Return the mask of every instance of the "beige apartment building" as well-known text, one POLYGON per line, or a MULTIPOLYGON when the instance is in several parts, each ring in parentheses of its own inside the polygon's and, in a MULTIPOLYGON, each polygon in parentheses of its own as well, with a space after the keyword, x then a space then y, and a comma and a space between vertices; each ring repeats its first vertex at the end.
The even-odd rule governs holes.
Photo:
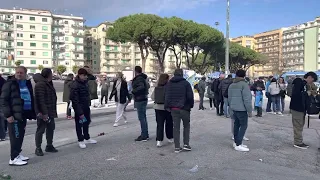
POLYGON ((10 10, 4 9, 0 9, 0 71, 3 72, 13 73, 16 61, 20 61, 22 65, 26 67, 29 73, 39 72, 38 67, 40 65, 49 68, 53 68, 59 65, 64 65, 68 68, 66 73, 72 72, 72 66, 84 66, 83 31, 83 24, 84 20, 82 17, 78 17, 52 14, 50 11, 44 10, 16 9, 10 10))
MULTIPOLYGON (((116 73, 125 69, 132 69, 134 66, 142 64, 141 60, 141 56, 139 47, 134 43, 129 42, 125 43, 114 42, 107 38, 107 29, 112 26, 112 22, 104 22, 95 27, 87 27, 85 31, 85 51, 84 53, 86 61, 86 64, 91 65, 95 73, 106 73, 111 76, 114 76, 116 73)), ((159 69, 156 56, 154 52, 150 51, 146 61, 145 73, 149 75, 149 76, 153 76, 158 73, 159 69)), ((165 63, 165 72, 172 72, 175 68, 175 58, 173 53, 169 49, 166 54, 165 63)), ((185 61, 185 55, 180 57, 185 61)))
POLYGON ((254 35, 255 43, 256 43, 255 48, 256 51, 260 53, 265 55, 267 59, 267 63, 264 65, 257 65, 253 67, 254 75, 255 77, 260 76, 267 76, 275 74, 279 74, 283 70, 283 66, 281 57, 282 53, 282 29, 276 29, 278 30, 274 30, 261 33, 254 35))

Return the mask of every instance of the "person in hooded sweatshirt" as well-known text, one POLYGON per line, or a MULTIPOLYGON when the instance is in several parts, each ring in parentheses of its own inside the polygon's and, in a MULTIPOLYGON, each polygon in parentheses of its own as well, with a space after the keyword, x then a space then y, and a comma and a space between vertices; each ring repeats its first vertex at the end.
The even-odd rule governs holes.
POLYGON ((50 68, 44 68, 41 72, 41 74, 34 74, 33 78, 35 82, 35 104, 37 116, 37 128, 35 137, 36 147, 35 154, 38 156, 43 156, 44 154, 41 147, 43 135, 45 131, 46 133, 47 145, 45 149, 46 152, 50 152, 54 153, 59 151, 53 146, 53 138, 55 127, 55 123, 54 118, 57 118, 57 100, 56 91, 53 85, 52 80, 53 74, 50 68))
POLYGON ((170 79, 170 81, 166 84, 165 91, 165 98, 164 109, 171 111, 173 122, 173 133, 175 148, 175 152, 178 153, 183 150, 187 151, 191 151, 191 146, 189 145, 190 137, 190 114, 191 110, 194 106, 194 96, 192 88, 190 84, 183 76, 183 69, 176 69, 174 73, 174 77, 170 79), (183 148, 181 148, 180 143, 180 125, 182 119, 183 125, 183 148))
POLYGON ((272 103, 273 111, 274 114, 277 114, 282 115, 282 114, 280 110, 280 86, 276 79, 277 78, 272 78, 271 82, 267 89, 268 89, 268 93, 270 94, 272 103))
POLYGON ((87 72, 88 73, 87 76, 87 81, 89 88, 90 98, 91 100, 98 99, 98 93, 97 89, 98 85, 96 80, 98 79, 94 76, 93 77, 92 70, 88 67, 90 66, 84 66, 84 68, 87 72))
POLYGON ((148 128, 148 124, 146 114, 146 109, 148 102, 148 98, 149 90, 150 86, 147 80, 147 75, 143 73, 142 74, 142 69, 140 66, 136 66, 135 69, 135 76, 133 80, 132 81, 132 93, 134 98, 135 106, 137 109, 138 118, 140 122, 141 130, 141 134, 137 139, 136 137, 135 141, 141 141, 145 142, 149 139, 148 128))
POLYGON ((73 83, 74 79, 74 75, 70 73, 69 75, 68 73, 66 80, 64 82, 63 98, 63 102, 67 102, 67 110, 66 115, 67 113, 67 118, 68 120, 72 119, 71 111, 70 104, 71 100, 70 102, 70 96, 71 84, 73 83))

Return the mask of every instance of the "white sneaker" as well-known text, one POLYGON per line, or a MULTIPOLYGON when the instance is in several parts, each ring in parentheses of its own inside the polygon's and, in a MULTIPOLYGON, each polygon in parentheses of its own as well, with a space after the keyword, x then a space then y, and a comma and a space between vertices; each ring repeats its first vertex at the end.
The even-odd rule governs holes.
POLYGON ((87 144, 96 144, 98 142, 96 140, 90 139, 88 140, 84 140, 84 143, 87 144))
POLYGON ((244 137, 243 140, 248 141, 250 140, 246 137, 244 137))
POLYGON ((209 109, 212 110, 212 108, 209 109))
POLYGON ((281 112, 277 112, 278 115, 282 115, 282 113, 281 112))
POLYGON ((85 145, 84 141, 80 141, 79 143, 79 147, 82 149, 86 148, 86 143, 85 145))
POLYGON ((162 145, 162 141, 157 141, 157 147, 161 147, 162 145))
POLYGON ((237 146, 234 148, 236 151, 244 152, 248 152, 249 150, 250 149, 241 145, 237 146))
POLYGON ((232 136, 232 140, 234 140, 234 136, 232 136))
POLYGON ((276 112, 272 112, 272 114, 276 115, 277 113, 276 112))
POLYGON ((120 125, 118 123, 114 123, 113 127, 118 127, 120 125))
MULTIPOLYGON (((244 147, 247 148, 247 145, 241 144, 243 145, 239 145, 244 147)), ((236 143, 233 143, 233 147, 235 148, 236 147, 236 143)))
POLYGON ((9 164, 11 166, 21 166, 26 165, 29 163, 25 161, 23 161, 17 157, 13 160, 10 159, 9 164))
POLYGON ((29 157, 26 157, 22 155, 19 155, 17 158, 23 161, 28 161, 29 159, 29 157))
POLYGON ((125 124, 129 123, 127 122, 129 121, 124 121, 125 124))
POLYGON ((174 139, 168 139, 169 144, 170 143, 174 143, 174 139))

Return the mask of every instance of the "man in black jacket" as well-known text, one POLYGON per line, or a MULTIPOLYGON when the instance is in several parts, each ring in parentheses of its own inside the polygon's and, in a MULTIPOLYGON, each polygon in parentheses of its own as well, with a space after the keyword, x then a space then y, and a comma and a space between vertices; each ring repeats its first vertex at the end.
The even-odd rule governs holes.
MULTIPOLYGON (((7 128, 7 122, 3 115, 3 113, 1 111, 2 109, 0 108, 0 141, 5 141, 6 134, 7 128)), ((1 75, 0 73, 0 96, 1 94, 1 90, 3 86, 6 81, 1 75)))
POLYGON ((72 105, 75 113, 75 117, 76 131, 78 139, 79 147, 83 149, 86 148, 86 144, 96 144, 97 142, 96 140, 90 139, 89 130, 89 126, 91 122, 90 111, 90 100, 91 102, 87 78, 87 71, 82 68, 78 70, 78 74, 75 79, 75 80, 71 86, 70 97, 71 102, 72 100, 72 105))
POLYGON ((57 100, 56 91, 52 83, 52 79, 53 75, 51 69, 45 67, 39 75, 39 73, 34 75, 33 78, 36 84, 35 87, 35 103, 37 118, 37 128, 35 138, 36 147, 35 154, 38 156, 43 156, 44 154, 41 147, 43 134, 46 132, 47 145, 45 151, 48 152, 58 152, 53 145, 53 139, 55 124, 54 118, 57 118, 57 100))
POLYGON ((216 108, 216 112, 218 116, 220 116, 224 115, 223 109, 224 101, 223 103, 223 98, 221 90, 221 88, 220 84, 222 80, 223 80, 225 76, 224 74, 220 74, 219 79, 216 79, 213 83, 211 89, 214 93, 216 108))
POLYGON ((194 105, 194 95, 190 83, 183 78, 183 69, 176 69, 174 73, 174 77, 170 79, 165 88, 165 101, 164 108, 170 110, 173 119, 174 127, 173 133, 174 137, 175 149, 175 153, 179 153, 182 149, 180 146, 180 124, 182 119, 184 128, 183 137, 184 144, 183 149, 187 151, 191 151, 191 148, 189 144, 190 136, 190 112, 194 105))
POLYGON ((30 80, 26 80, 27 68, 20 66, 15 69, 15 76, 9 80, 4 84, 2 88, 1 99, 1 108, 4 115, 8 122, 8 132, 10 139, 11 157, 8 165, 19 166, 26 165, 29 158, 24 156, 20 154, 22 151, 22 146, 25 133, 26 123, 27 125, 27 119, 35 119, 34 102, 33 89, 30 80))
POLYGON ((149 84, 147 80, 147 75, 143 73, 142 74, 142 69, 140 66, 136 66, 135 69, 135 75, 136 75, 132 81, 132 93, 134 98, 135 104, 136 109, 137 107, 138 118, 140 122, 141 130, 141 134, 137 139, 136 137, 135 141, 147 141, 149 138, 148 130, 148 126, 146 114, 146 108, 148 103, 148 99, 149 89, 150 88, 149 84))

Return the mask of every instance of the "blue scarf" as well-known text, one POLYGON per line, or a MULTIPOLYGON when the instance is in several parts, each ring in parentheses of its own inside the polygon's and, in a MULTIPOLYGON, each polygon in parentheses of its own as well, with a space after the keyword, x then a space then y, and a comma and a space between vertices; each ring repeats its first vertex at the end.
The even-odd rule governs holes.
POLYGON ((31 98, 30 92, 26 84, 26 80, 20 80, 18 81, 20 90, 20 96, 22 100, 23 98, 24 102, 23 109, 26 110, 30 110, 32 109, 31 98))

